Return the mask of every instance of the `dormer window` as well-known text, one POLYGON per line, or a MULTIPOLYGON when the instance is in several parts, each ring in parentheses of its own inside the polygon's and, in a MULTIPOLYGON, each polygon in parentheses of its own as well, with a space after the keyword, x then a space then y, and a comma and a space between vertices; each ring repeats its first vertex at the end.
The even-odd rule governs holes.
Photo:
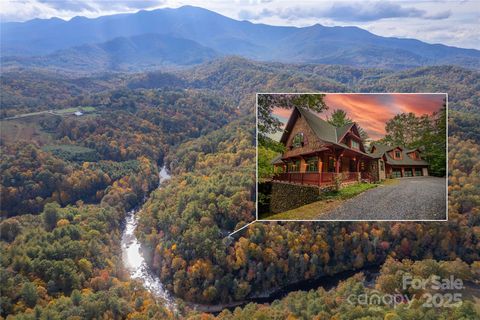
POLYGON ((293 148, 302 147, 304 146, 304 136, 303 132, 300 132, 296 134, 292 140, 292 146, 293 148))
POLYGON ((394 152, 395 156, 395 159, 401 159, 401 152, 399 150, 395 150, 395 154, 394 152))
POLYGON ((351 140, 351 147, 354 149, 359 149, 359 145, 358 141, 355 140, 351 140))
POLYGON ((416 151, 409 153, 410 158, 414 159, 415 160, 420 160, 420 157, 417 151, 416 151))

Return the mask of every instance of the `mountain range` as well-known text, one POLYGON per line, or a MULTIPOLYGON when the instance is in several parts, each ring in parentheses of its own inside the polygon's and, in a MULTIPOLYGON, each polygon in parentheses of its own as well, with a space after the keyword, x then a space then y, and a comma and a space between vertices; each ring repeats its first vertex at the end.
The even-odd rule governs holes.
POLYGON ((25 22, 1 23, 1 55, 3 68, 22 66, 91 71, 131 71, 157 68, 161 66, 181 66, 202 63, 222 56, 235 55, 261 61, 273 61, 295 63, 335 64, 362 67, 401 69, 433 65, 455 65, 476 69, 480 68, 480 51, 453 47, 440 44, 430 44, 417 40, 378 36, 357 27, 326 27, 318 24, 307 27, 293 27, 273 26, 232 19, 199 7, 186 6, 175 9, 160 9, 127 14, 120 14, 95 18, 75 17, 68 21, 56 18, 48 19, 36 19, 25 22))

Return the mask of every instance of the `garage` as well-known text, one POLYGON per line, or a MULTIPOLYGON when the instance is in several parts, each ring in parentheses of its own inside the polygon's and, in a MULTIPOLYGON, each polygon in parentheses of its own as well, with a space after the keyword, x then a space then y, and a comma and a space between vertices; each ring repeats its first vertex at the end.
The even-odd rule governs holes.
POLYGON ((405 168, 404 171, 404 177, 413 177, 413 169, 411 168, 405 168))
POLYGON ((398 178, 402 177, 401 173, 401 169, 399 168, 393 168, 392 170, 392 174, 393 178, 398 178))

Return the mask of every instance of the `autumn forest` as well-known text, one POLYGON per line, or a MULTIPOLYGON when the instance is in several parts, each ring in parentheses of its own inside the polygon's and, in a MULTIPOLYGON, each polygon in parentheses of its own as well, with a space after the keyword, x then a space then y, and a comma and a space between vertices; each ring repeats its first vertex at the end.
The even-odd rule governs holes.
POLYGON ((170 71, 77 75, 43 69, 10 69, 1 73, 1 144, 0 301, 0 317, 8 319, 435 319, 474 319, 480 316, 478 295, 480 275, 480 189, 479 72, 459 67, 445 66, 421 67, 399 71, 312 64, 289 64, 258 62, 237 57, 227 57, 192 67, 170 71), (255 219, 255 93, 275 91, 312 92, 449 92, 448 178, 449 218, 448 222, 257 222, 228 238, 230 233, 255 219), (353 294, 372 293, 394 294, 400 286, 403 273, 426 277, 433 273, 461 278, 469 286, 462 303, 448 308, 430 308, 424 305, 424 290, 403 291, 414 302, 398 306, 350 304, 346 298, 353 294), (138 225, 135 232, 149 268, 173 298, 175 307, 143 286, 141 280, 130 277, 122 262, 121 237, 127 212, 138 209, 138 225), (285 293, 278 300, 261 303, 257 300, 302 282, 335 277, 346 272, 354 272, 328 290, 322 287, 285 293), (159 186, 159 169, 166 168, 173 177, 159 186), (366 270, 376 268, 376 276, 369 281, 366 270))

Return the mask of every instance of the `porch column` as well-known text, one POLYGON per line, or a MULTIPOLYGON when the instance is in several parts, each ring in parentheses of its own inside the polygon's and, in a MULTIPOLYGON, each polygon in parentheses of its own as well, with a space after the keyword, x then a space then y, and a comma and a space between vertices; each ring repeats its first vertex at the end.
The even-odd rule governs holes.
POLYGON ((401 167, 401 177, 404 177, 404 167, 401 167))
POLYGON ((361 181, 360 167, 360 163, 361 159, 357 158, 356 159, 356 166, 357 180, 360 181, 361 181))
POLYGON ((299 170, 302 174, 303 173, 306 171, 306 163, 304 158, 302 156, 300 159, 300 166, 299 170))
POLYGON ((338 156, 334 159, 336 160, 335 163, 336 161, 335 166, 335 173, 339 173, 340 171, 340 156, 338 156))
POLYGON ((340 171, 340 161, 341 157, 343 154, 343 152, 341 152, 337 154, 337 152, 335 152, 335 161, 336 159, 335 168, 335 173, 337 173, 337 175, 340 171))

